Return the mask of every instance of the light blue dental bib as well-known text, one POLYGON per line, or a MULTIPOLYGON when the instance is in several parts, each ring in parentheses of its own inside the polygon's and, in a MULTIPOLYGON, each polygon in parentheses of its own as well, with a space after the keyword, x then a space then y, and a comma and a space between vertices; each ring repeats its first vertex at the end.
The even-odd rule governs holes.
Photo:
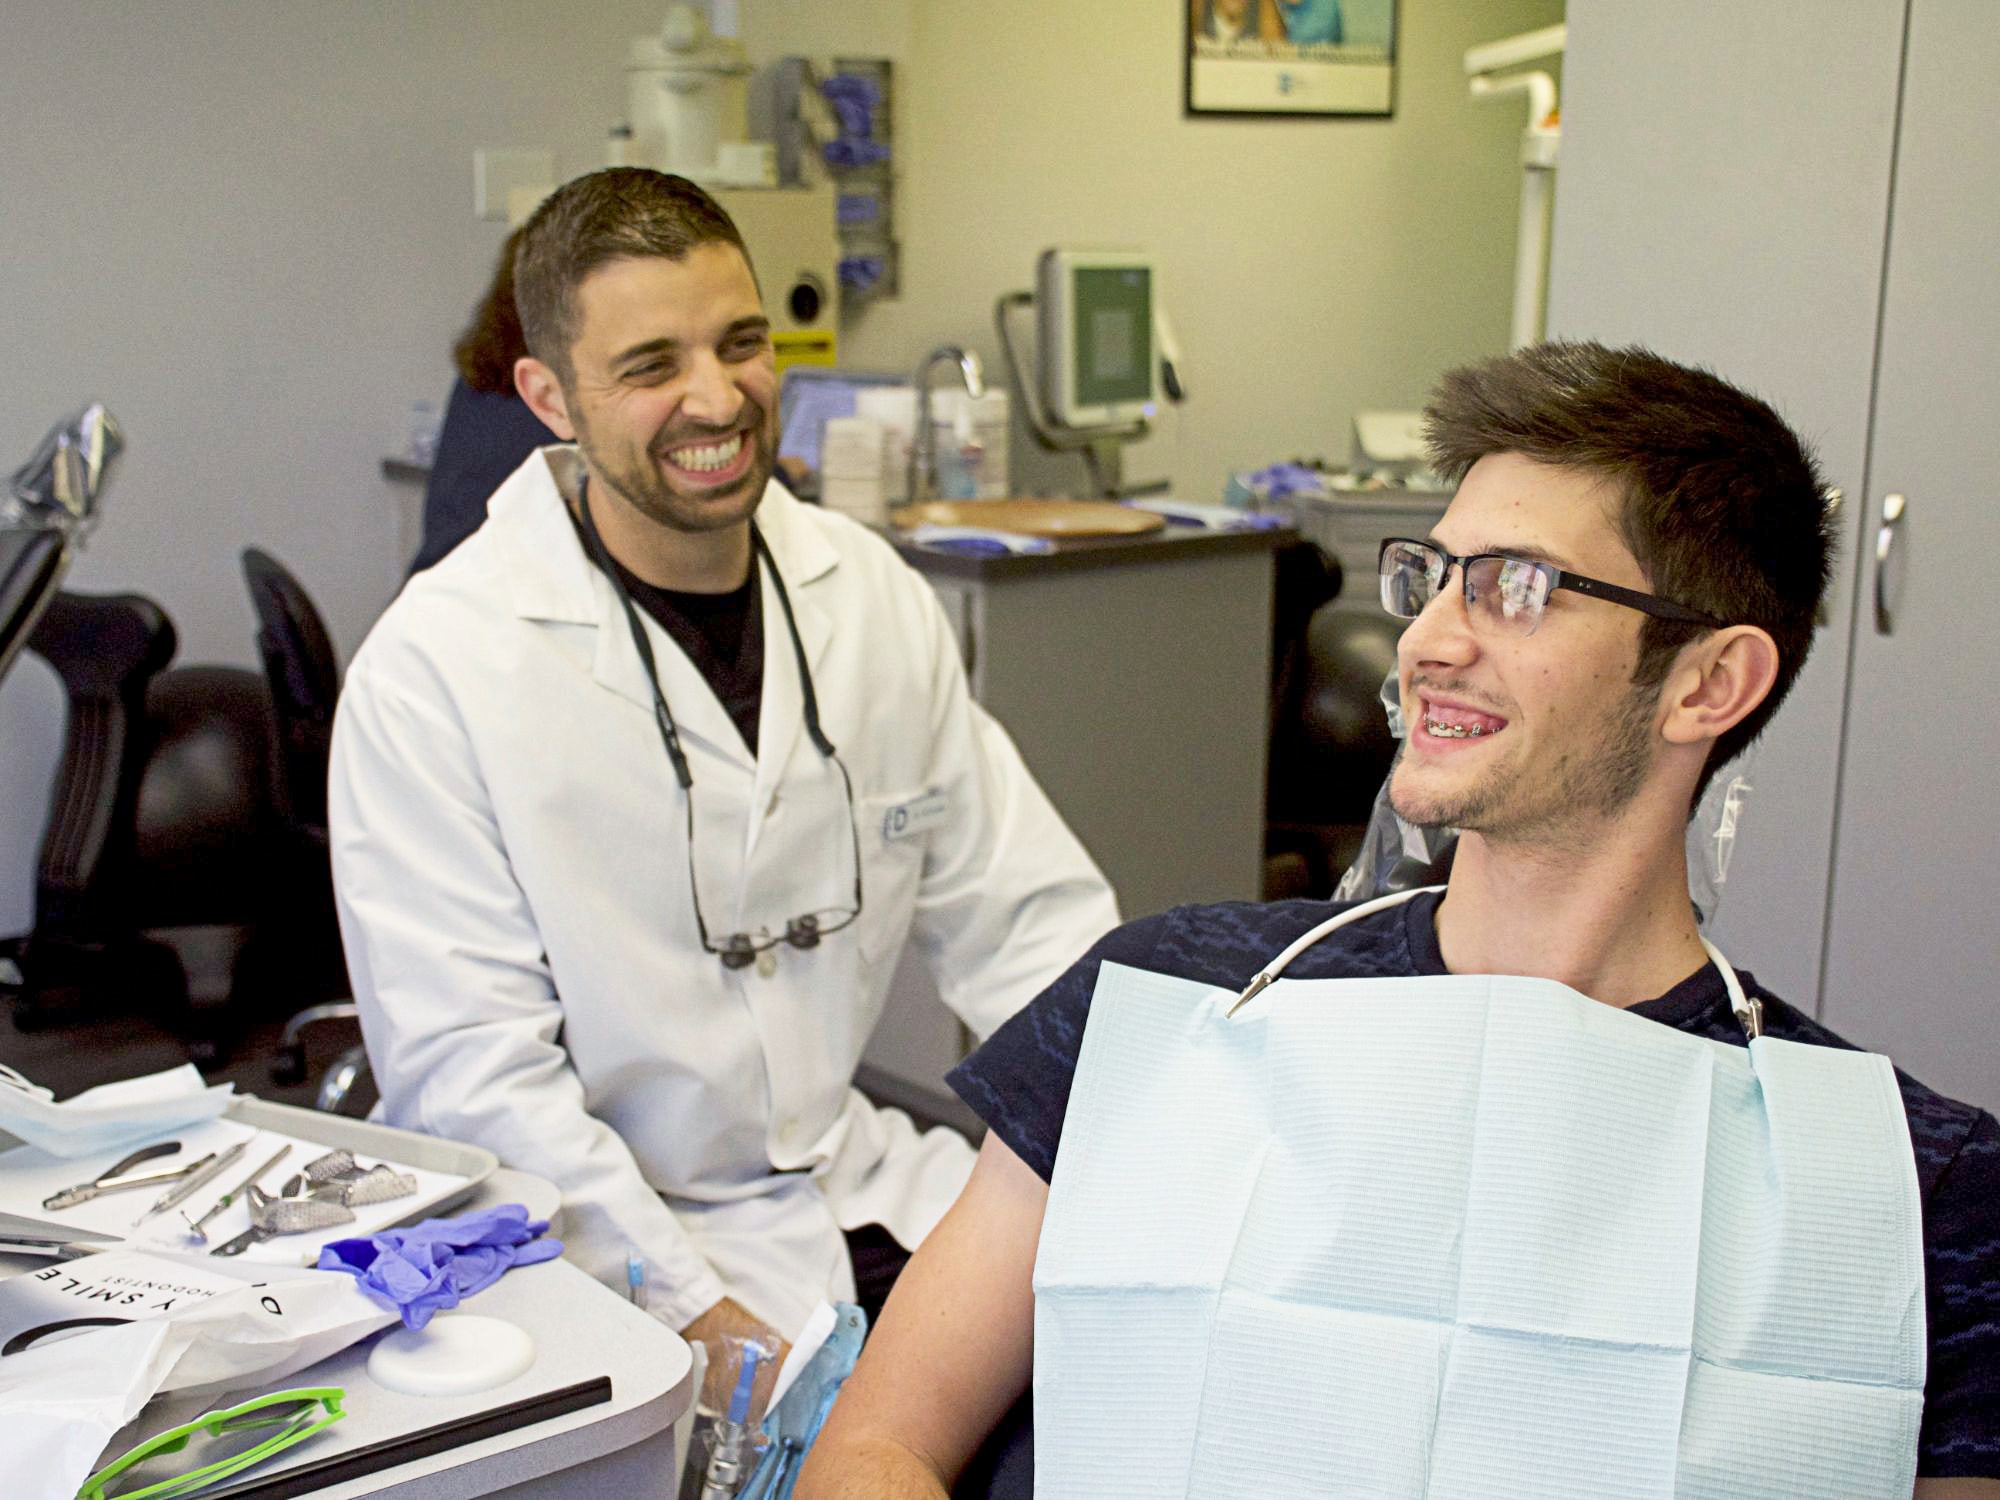
POLYGON ((1914 1478, 1926 1354, 1919 1192, 1900 1092, 1886 1058, 1756 1036, 1745 1049, 1684 1034, 1545 981, 1493 976, 1279 982, 1231 1016, 1234 994, 1109 963, 1102 967, 1079 1059, 1034 1272, 1037 1495, 1059 1497, 1618 1497, 1908 1497, 1914 1478))

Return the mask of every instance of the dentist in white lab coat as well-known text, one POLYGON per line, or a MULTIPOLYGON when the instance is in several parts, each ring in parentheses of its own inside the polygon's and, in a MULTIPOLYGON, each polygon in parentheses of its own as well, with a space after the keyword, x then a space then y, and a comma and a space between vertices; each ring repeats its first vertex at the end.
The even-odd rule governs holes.
POLYGON ((962 1139, 867 1102, 850 1083, 905 948, 924 962, 946 1002, 983 1038, 1117 921, 1110 890, 995 722, 971 701, 955 643, 931 590, 880 538, 772 483, 778 415, 770 334, 746 254, 728 218, 691 183, 622 168, 572 182, 544 205, 522 241, 515 289, 531 352, 516 370, 522 396, 567 444, 540 450, 494 494, 486 523, 440 565, 410 580, 351 663, 336 720, 330 793, 332 852, 347 958, 387 1121, 479 1144, 561 1186, 569 1258, 622 1289, 629 1255, 643 1259, 652 1312, 693 1339, 767 1330, 790 1339, 817 1300, 854 1294, 846 1233, 874 1225, 913 1249, 953 1201, 974 1159, 962 1139))

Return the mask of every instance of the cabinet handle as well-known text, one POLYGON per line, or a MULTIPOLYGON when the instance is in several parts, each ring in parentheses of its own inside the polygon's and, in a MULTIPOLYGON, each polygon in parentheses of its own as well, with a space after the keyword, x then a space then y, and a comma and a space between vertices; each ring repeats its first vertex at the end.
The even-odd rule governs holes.
POLYGON ((1878 634, 1886 636, 1893 633, 1893 616, 1887 596, 1889 564, 1907 508, 1906 497, 1899 493, 1885 495, 1875 547, 1875 621, 1878 634))

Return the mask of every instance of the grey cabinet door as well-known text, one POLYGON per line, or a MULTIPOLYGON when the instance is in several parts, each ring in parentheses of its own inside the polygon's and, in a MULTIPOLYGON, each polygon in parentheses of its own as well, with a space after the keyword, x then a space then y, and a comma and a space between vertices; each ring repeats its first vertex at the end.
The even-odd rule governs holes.
POLYGON ((1854 623, 1822 1018, 1856 1042, 1883 1050, 1930 1086, 1988 1107, 2000 1106, 2000 695, 1994 668, 2000 626, 2000 230, 2000 136, 1992 119, 1992 65, 2000 50, 2000 6, 1968 0, 1913 0, 1893 201, 1878 383, 1854 623), (1908 503, 1879 569, 1875 552, 1889 494, 1908 503))
MULTIPOLYGON (((1562 158, 1556 192, 1549 327, 1554 336, 1644 343, 1670 357, 1707 366, 1770 400, 1818 448, 1828 479, 1850 497, 1860 496, 1893 154, 1904 0, 1688 0, 1668 6, 1617 0, 1569 0, 1562 158)), ((1848 588, 1836 586, 1833 611, 1790 698, 1763 739, 1714 931, 1721 949, 1788 1000, 1812 1011, 1819 991, 1839 737, 1846 678, 1848 588)), ((1843 559, 1853 559, 1862 508, 1850 503, 1843 521, 1843 559)))

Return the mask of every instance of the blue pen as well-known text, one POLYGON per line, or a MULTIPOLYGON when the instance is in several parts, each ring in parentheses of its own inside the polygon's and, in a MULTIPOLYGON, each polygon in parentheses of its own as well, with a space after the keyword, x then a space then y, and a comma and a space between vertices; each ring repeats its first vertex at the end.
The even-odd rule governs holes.
POLYGON ((636 1254, 628 1254, 627 1267, 628 1294, 632 1303, 643 1310, 647 1305, 647 1296, 645 1282, 645 1263, 641 1257, 636 1254))

